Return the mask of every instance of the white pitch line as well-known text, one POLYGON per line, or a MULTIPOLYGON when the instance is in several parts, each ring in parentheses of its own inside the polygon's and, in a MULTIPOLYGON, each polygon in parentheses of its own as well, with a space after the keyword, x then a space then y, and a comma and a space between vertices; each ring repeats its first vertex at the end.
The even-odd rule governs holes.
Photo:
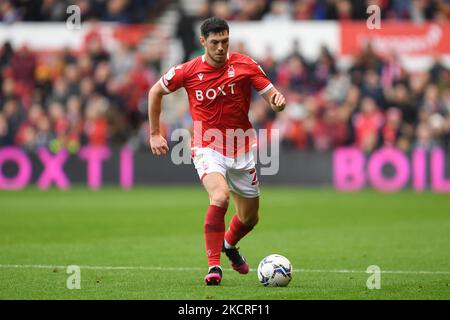
MULTIPOLYGON (((80 269, 103 270, 131 270, 164 271, 204 271, 206 268, 184 267, 168 267, 146 266, 79 266, 80 269)), ((0 264, 1 269, 65 269, 69 266, 55 265, 28 265, 6 264, 0 264)), ((450 271, 425 271, 403 270, 381 270, 381 273, 388 274, 417 274, 446 275, 450 275, 450 271)), ((333 269, 328 270, 324 269, 294 269, 294 272, 315 273, 367 273, 363 270, 333 269)), ((223 271, 232 271, 232 269, 226 269, 223 271)), ((256 269, 250 269, 251 272, 256 271, 256 269)))

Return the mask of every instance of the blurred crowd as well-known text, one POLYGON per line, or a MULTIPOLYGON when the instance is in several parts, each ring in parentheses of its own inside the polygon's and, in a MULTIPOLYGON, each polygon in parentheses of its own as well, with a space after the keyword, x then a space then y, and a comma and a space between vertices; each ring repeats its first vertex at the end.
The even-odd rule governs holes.
POLYGON ((0 21, 11 23, 18 21, 65 21, 68 16, 66 9, 69 5, 78 5, 81 11, 81 17, 84 22, 91 19, 124 23, 135 23, 148 22, 157 17, 162 8, 172 3, 178 3, 182 6, 186 1, 192 1, 199 4, 199 14, 209 16, 214 15, 230 21, 272 20, 320 20, 331 19, 336 20, 363 19, 367 18, 366 8, 370 5, 378 5, 381 9, 382 18, 389 19, 406 19, 418 22, 425 20, 445 20, 450 18, 450 1, 446 0, 196 0, 174 0, 170 1, 158 0, 1 0, 0 5, 0 21))
MULTIPOLYGON (((292 50, 285 58, 276 60, 269 49, 259 63, 278 89, 285 94, 288 104, 285 112, 275 114, 256 93, 251 106, 250 117, 256 129, 279 129, 283 147, 298 150, 328 151, 338 146, 353 145, 369 152, 381 146, 394 146, 406 151, 418 146, 428 149, 439 144, 450 150, 450 70, 441 65, 437 56, 431 70, 410 73, 403 69, 395 53, 381 58, 368 47, 355 60, 348 70, 339 70, 334 56, 324 47, 316 61, 308 61, 301 55, 299 43, 293 43, 292 50)), ((26 46, 15 48, 6 42, 0 51, 0 146, 17 145, 29 150, 47 146, 54 151, 65 148, 75 153, 82 144, 115 146, 128 142, 138 148, 148 148, 147 92, 165 70, 160 70, 162 52, 150 50, 144 54, 125 44, 111 52, 105 50, 100 39, 92 35, 87 37, 85 49, 77 53, 66 50, 43 54, 32 53, 26 46)), ((174 129, 192 127, 185 98, 177 99, 168 109, 177 110, 173 119, 162 122, 162 129, 168 140, 174 129)), ((246 53, 245 45, 241 43, 233 49, 246 53)))
POLYGON ((328 151, 342 145, 355 146, 367 152, 383 146, 391 146, 407 151, 419 146, 428 150, 438 144, 450 151, 450 69, 444 67, 437 56, 431 69, 426 71, 410 73, 403 68, 397 56, 393 54, 381 57, 374 53, 370 45, 354 59, 353 65, 347 70, 337 70, 335 58, 325 47, 316 61, 306 61, 299 52, 298 43, 293 45, 293 51, 282 61, 276 61, 269 50, 264 58, 260 61, 261 65, 278 88, 286 95, 288 102, 285 112, 276 115, 269 111, 260 97, 251 106, 253 122, 257 128, 278 128, 281 134, 282 144, 286 147, 302 150, 328 151))
MULTIPOLYGON (((316 60, 310 61, 301 56, 300 43, 294 41, 291 51, 281 59, 275 59, 269 47, 259 62, 276 87, 287 97, 288 105, 284 113, 275 114, 255 92, 249 115, 256 129, 280 129, 282 147, 298 150, 330 151, 339 146, 356 146, 368 152, 382 146, 394 146, 406 151, 418 146, 428 149, 439 144, 450 151, 450 70, 441 64, 437 55, 430 70, 419 72, 406 72, 395 53, 380 57, 369 46, 354 59, 350 69, 337 68, 336 57, 324 47, 316 60)), ((166 70, 160 70, 164 54, 159 46, 149 46, 145 51, 124 43, 114 50, 106 50, 100 35, 93 31, 87 34, 83 47, 75 52, 68 49, 50 52, 34 52, 25 45, 15 48, 7 41, 0 48, 0 146, 17 145, 31 151, 45 146, 54 151, 64 148, 76 153, 83 144, 116 146, 127 142, 136 148, 148 148, 147 94, 149 89, 166 70)), ((338 19, 366 17, 366 5, 375 4, 382 6, 383 17, 415 20, 448 18, 450 0, 381 0, 377 1, 325 0, 250 0, 204 1, 197 17, 180 16, 177 35, 184 40, 185 55, 183 61, 200 54, 196 35, 192 28, 194 21, 211 14, 231 20, 276 19, 338 19)), ((43 0, 33 1, 7 0, 0 3, 0 16, 3 21, 28 20, 34 21, 63 19, 64 14, 57 15, 58 4, 76 3, 93 17, 108 20, 112 15, 109 9, 120 8, 120 22, 141 21, 146 10, 136 10, 136 3, 149 10, 159 0, 63 1, 43 0)), ((186 100, 179 92, 168 98, 162 124, 163 133, 169 141, 171 134, 176 128, 191 128, 192 124, 186 100)), ((244 43, 232 43, 232 50, 248 54, 244 43)))
POLYGON ((195 0, 198 5, 194 14, 187 13, 185 2, 190 0, 177 0, 180 16, 176 35, 181 40, 184 51, 183 61, 187 61, 196 50, 195 44, 197 35, 196 30, 196 24, 208 17, 215 16, 228 21, 265 21, 274 23, 288 21, 308 21, 312 20, 321 21, 327 20, 348 21, 366 20, 374 11, 367 12, 368 6, 375 5, 379 7, 381 19, 392 21, 406 21, 417 23, 428 21, 441 22, 448 22, 450 18, 450 0, 195 0))
POLYGON ((157 16, 166 5, 165 1, 161 0, 60 0, 2 0, 0 3, 0 22, 11 23, 22 21, 44 22, 45 21, 65 21, 73 12, 67 12, 67 8, 72 5, 77 5, 80 9, 80 17, 83 22, 93 19, 107 22, 130 23, 141 23, 150 21, 157 16))
POLYGON ((379 6, 381 10, 381 17, 384 19, 408 20, 417 22, 427 20, 443 21, 450 18, 450 1, 446 0, 206 0, 206 5, 210 15, 215 15, 231 21, 270 20, 270 21, 293 20, 360 20, 367 19, 367 15, 366 11, 368 6, 375 5, 379 6))
POLYGON ((162 51, 153 46, 144 52, 138 52, 135 48, 125 44, 114 50, 106 50, 99 34, 94 31, 86 35, 84 49, 76 53, 67 49, 59 51, 41 53, 33 52, 25 45, 14 49, 8 41, 0 48, 0 146, 11 145, 18 145, 28 150, 34 150, 40 147, 48 147, 54 151, 64 148, 76 153, 82 144, 102 145, 118 145, 128 142, 142 122, 146 120, 147 99, 148 89, 159 79, 162 51))

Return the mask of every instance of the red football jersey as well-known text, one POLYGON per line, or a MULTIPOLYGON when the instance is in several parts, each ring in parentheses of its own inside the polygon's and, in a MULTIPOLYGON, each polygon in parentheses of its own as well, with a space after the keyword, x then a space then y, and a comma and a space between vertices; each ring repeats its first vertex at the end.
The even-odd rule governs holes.
POLYGON ((190 110, 194 124, 194 129, 192 143, 193 147, 210 147, 228 156, 235 156, 239 153, 248 151, 251 145, 257 143, 253 128, 248 118, 251 96, 252 85, 258 93, 262 94, 274 87, 257 62, 242 53, 229 53, 225 65, 219 68, 209 65, 203 55, 185 63, 172 67, 160 80, 160 84, 167 93, 173 92, 184 86, 188 95, 190 110), (233 135, 242 137, 245 132, 246 138, 242 145, 240 139, 237 143, 233 135))

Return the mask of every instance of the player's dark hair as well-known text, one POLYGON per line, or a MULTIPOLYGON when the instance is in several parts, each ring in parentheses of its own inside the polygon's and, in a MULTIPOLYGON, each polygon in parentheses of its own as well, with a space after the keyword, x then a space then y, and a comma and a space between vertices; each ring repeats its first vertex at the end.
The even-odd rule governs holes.
POLYGON ((211 33, 220 33, 226 31, 229 33, 229 27, 226 21, 220 18, 216 17, 212 17, 203 21, 200 28, 201 32, 201 35, 206 39, 209 35, 211 33))

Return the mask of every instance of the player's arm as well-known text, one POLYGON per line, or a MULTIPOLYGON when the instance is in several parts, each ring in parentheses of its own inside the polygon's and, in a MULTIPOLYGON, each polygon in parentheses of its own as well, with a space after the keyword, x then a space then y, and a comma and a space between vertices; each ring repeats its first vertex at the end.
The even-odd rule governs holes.
POLYGON ((277 112, 283 111, 286 106, 286 100, 284 96, 274 87, 272 87, 261 95, 276 113, 277 112))
POLYGON ((285 109, 286 104, 286 100, 284 96, 275 88, 259 64, 254 60, 248 57, 246 59, 249 70, 251 82, 253 86, 257 91, 265 100, 275 112, 279 112, 285 109))
POLYGON ((162 87, 159 81, 157 81, 150 90, 148 96, 148 109, 149 125, 150 135, 149 142, 152 153, 158 155, 162 155, 166 154, 169 149, 166 139, 161 135, 160 128, 160 118, 162 107, 162 100, 163 96, 167 93, 162 87))

